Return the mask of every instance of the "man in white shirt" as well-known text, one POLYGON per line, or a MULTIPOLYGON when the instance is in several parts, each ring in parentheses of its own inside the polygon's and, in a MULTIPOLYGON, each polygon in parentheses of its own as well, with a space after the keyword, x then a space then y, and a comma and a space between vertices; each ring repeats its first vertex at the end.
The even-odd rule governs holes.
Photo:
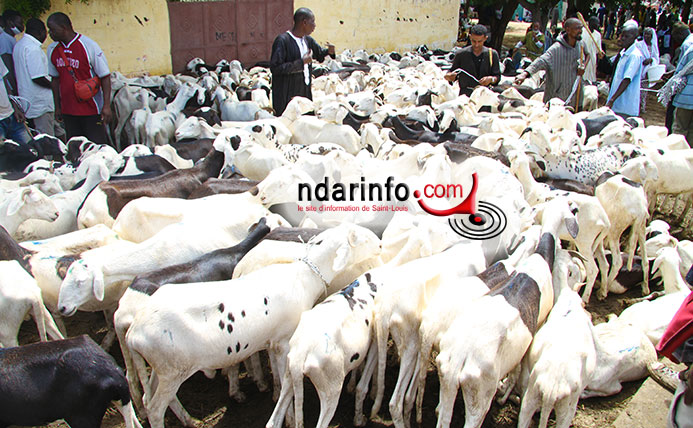
POLYGON ((19 143, 27 143, 31 139, 26 129, 23 124, 25 118, 23 112, 10 101, 7 91, 6 85, 4 80, 8 73, 8 69, 1 60, 0 63, 0 78, 2 78, 2 82, 0 82, 0 140, 9 139, 19 143))
POLYGON ((588 23, 589 28, 583 28, 583 33, 582 38, 585 48, 585 55, 589 58, 585 68, 584 79, 594 84, 597 80, 596 74, 597 66, 597 61, 599 57, 604 56, 601 52, 601 35, 598 30, 599 26, 599 19, 595 16, 589 18, 588 23))
POLYGON ((43 22, 35 18, 31 18, 27 21, 25 36, 15 45, 13 56, 19 95, 29 101, 29 107, 25 114, 28 119, 33 120, 33 127, 40 132, 64 139, 65 133, 61 126, 55 121, 54 112, 54 104, 49 75, 48 60, 41 47, 47 36, 47 32, 43 22))

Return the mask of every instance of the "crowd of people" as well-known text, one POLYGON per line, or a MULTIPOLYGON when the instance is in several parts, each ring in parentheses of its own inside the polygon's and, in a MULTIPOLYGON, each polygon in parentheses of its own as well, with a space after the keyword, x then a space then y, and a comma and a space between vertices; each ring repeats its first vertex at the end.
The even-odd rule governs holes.
POLYGON ((97 43, 86 36, 75 32, 69 17, 63 13, 57 12, 50 15, 45 23, 36 18, 27 19, 25 26, 23 17, 16 11, 6 10, 0 18, 0 59, 0 75, 5 83, 0 85, 0 138, 7 138, 20 143, 27 143, 31 138, 31 131, 55 136, 64 140, 76 136, 84 136, 97 143, 104 144, 108 142, 105 124, 111 120, 110 95, 110 71, 104 53, 97 43), (53 42, 44 53, 42 46, 49 34, 53 42), (23 33, 18 42, 15 36, 23 33))

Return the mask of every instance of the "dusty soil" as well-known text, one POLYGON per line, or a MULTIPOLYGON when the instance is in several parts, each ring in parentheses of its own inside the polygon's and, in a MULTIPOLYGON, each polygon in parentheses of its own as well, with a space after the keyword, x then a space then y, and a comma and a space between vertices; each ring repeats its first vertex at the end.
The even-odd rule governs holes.
MULTIPOLYGON (((246 403, 237 403, 228 397, 226 380, 220 375, 210 381, 199 372, 183 384, 178 395, 186 409, 199 421, 199 428, 228 427, 259 428, 264 427, 274 408, 271 392, 259 392, 252 381, 243 374, 241 380, 241 387, 247 396, 246 403)), ((598 428, 610 426, 638 389, 642 381, 626 383, 622 392, 612 397, 587 399, 580 402, 572 426, 576 428, 598 428)), ((70 335, 88 334, 99 342, 106 333, 105 324, 100 314, 81 312, 65 322, 70 335)), ((594 296, 587 308, 592 315, 595 323, 604 322, 608 313, 620 313, 623 308, 622 300, 640 296, 640 291, 636 289, 620 296, 609 295, 606 300, 599 302, 594 296)), ((516 427, 519 407, 511 403, 501 406, 494 403, 483 424, 483 428, 505 428, 516 427)), ((397 355, 391 347, 388 359, 385 402, 378 418, 366 425, 372 428, 393 426, 390 419, 387 404, 397 377, 397 355)), ((436 423, 435 407, 438 401, 438 379, 432 366, 428 374, 424 407, 423 428, 433 427, 436 423)), ((354 397, 344 389, 336 414, 330 426, 348 428, 353 427, 354 397)), ((319 411, 319 401, 310 381, 305 381, 305 426, 315 426, 319 411)), ((647 111, 643 116, 648 125, 664 125, 664 109, 650 94, 647 111)), ((510 23, 504 44, 510 48, 524 35, 528 23, 510 23)), ((102 428, 123 428, 124 424, 119 413, 112 407, 107 412, 102 428)), ((20 333, 20 343, 30 343, 37 340, 36 327, 31 323, 25 323, 20 333)), ((461 426, 464 422, 464 404, 459 393, 451 426, 461 426)), ((166 420, 166 427, 181 427, 180 423, 169 410, 166 420)), ((117 343, 110 351, 118 363, 122 365, 122 359, 117 343)), ((612 55, 617 49, 612 42, 607 41, 607 51, 612 55)), ((50 427, 67 427, 65 423, 55 422, 50 427)), ((373 401, 367 399, 365 408, 368 412, 373 401)), ((266 376, 269 381, 269 373, 266 369, 266 376)), ((552 420, 548 426, 554 426, 552 420)))

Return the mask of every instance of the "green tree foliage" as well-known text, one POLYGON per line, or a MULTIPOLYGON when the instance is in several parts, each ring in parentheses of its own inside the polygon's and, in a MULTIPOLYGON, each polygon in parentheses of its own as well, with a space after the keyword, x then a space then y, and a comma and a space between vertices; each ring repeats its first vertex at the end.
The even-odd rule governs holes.
POLYGON ((50 0, 4 0, 2 3, 2 11, 10 9, 18 11, 24 18, 36 17, 37 18, 50 9, 51 4, 50 0))

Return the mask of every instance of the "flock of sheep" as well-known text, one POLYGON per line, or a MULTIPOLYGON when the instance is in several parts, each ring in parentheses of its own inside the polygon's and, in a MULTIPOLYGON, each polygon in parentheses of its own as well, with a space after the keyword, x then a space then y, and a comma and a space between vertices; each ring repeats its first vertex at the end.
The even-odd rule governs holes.
POLYGON ((0 181, 0 345, 14 348, 22 321, 30 313, 44 342, 0 351, 1 424, 33 425, 63 418, 73 427, 98 425, 110 400, 115 400, 128 428, 141 426, 134 413, 155 428, 162 428, 167 407, 188 427, 196 423, 177 398, 179 386, 199 370, 211 377, 218 368, 228 376, 229 396, 242 401, 237 369, 242 361, 260 390, 268 390, 257 352, 268 351, 276 406, 266 427, 303 426, 303 378, 309 377, 320 397, 319 427, 327 427, 335 413, 345 379, 351 373, 350 390, 356 392, 354 426, 367 424, 364 402, 370 389, 373 399, 370 417, 381 414, 389 338, 394 342, 400 368, 388 410, 395 427, 410 427, 412 412, 421 423, 425 381, 432 355, 440 382, 437 427, 449 427, 457 391, 463 390, 465 428, 480 427, 494 399, 520 398, 519 427, 528 427, 536 411, 544 427, 553 408, 557 427, 570 427, 580 398, 617 394, 622 383, 647 377, 646 365, 657 359, 654 346, 690 289, 684 279, 693 263, 693 243, 670 236, 668 223, 651 218, 658 195, 681 195, 693 192, 693 153, 684 138, 636 119, 628 123, 605 108, 575 113, 559 100, 541 103, 540 81, 528 80, 524 87, 478 88, 467 98, 443 78, 452 55, 421 50, 403 55, 346 51, 316 67, 312 99, 294 98, 279 118, 270 112, 270 70, 258 67, 245 71, 236 60, 211 66, 194 59, 187 74, 127 79, 115 72, 112 78, 116 121, 112 134, 119 150, 75 137, 66 144, 46 135, 36 137, 28 151, 8 140, 1 144, 5 154, 26 165, 22 179, 0 181), (477 201, 496 205, 508 220, 501 234, 486 240, 466 240, 450 227, 449 219, 428 214, 414 195, 407 200, 375 198, 358 189, 389 183, 420 191, 428 185, 461 185, 466 194, 425 201, 438 210, 456 206, 474 188, 477 201), (584 305, 639 284, 646 298, 604 323, 593 325, 584 305), (86 337, 71 339, 61 320, 79 311, 104 312, 109 331, 100 348, 86 337), (324 182, 353 189, 349 199, 332 192, 331 210, 321 210, 322 201, 299 199, 299 184, 314 189, 324 182), (106 352, 117 338, 126 368, 125 377, 106 352), (661 276, 664 291, 650 295, 653 276, 661 276), (44 372, 37 386, 20 380, 44 372), (370 209, 339 209, 356 204, 374 206, 370 209))

